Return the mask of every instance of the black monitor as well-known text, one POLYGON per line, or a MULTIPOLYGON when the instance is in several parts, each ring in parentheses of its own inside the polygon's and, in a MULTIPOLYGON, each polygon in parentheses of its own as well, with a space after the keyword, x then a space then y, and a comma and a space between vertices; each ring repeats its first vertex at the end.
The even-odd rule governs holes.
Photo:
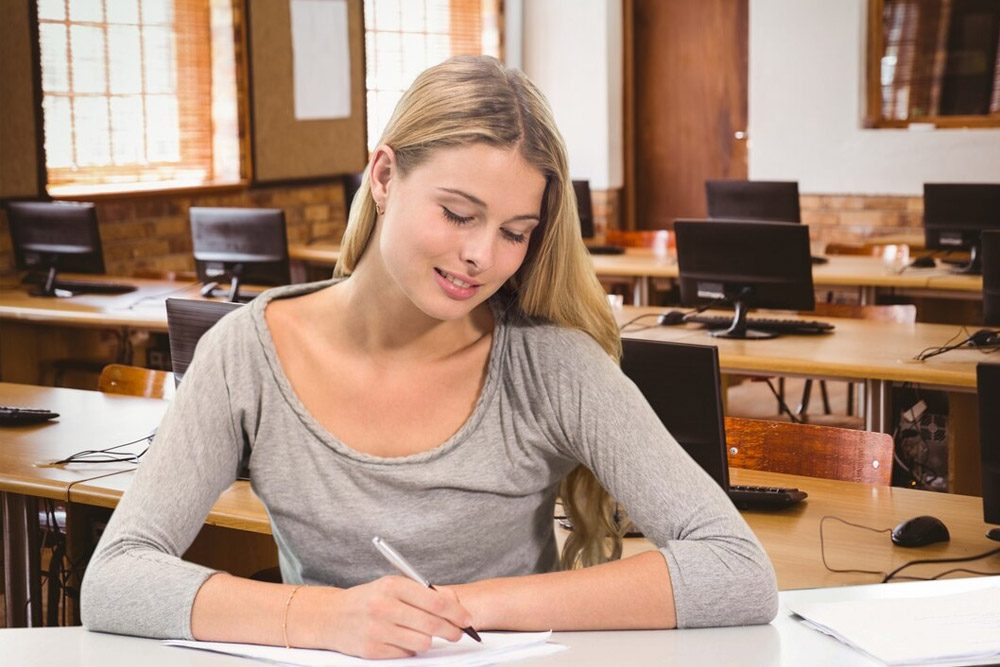
POLYGON ((808 226, 771 222, 753 222, 734 220, 676 220, 675 227, 681 302, 687 305, 703 305, 715 302, 732 304, 735 308, 734 319, 729 329, 711 332, 713 336, 732 338, 771 338, 774 333, 748 329, 746 318, 749 307, 797 310, 812 310, 815 306, 808 226))
POLYGON ((623 339, 622 370, 637 386, 661 421, 687 453, 725 490, 729 490, 729 473, 719 372, 718 352, 717 347, 647 340, 623 339))
POLYGON ((230 282, 228 301, 238 301, 240 284, 247 283, 271 286, 289 284, 291 280, 284 213, 281 209, 190 207, 190 216, 193 250, 199 280, 208 285, 216 285, 221 282, 230 282))
POLYGON ((984 324, 989 327, 1000 327, 1000 230, 983 231, 981 238, 981 258, 983 281, 983 302, 984 324))
POLYGON ((970 261, 955 271, 961 273, 981 273, 980 246, 980 233, 988 229, 1000 230, 1000 183, 925 183, 923 189, 925 244, 928 250, 966 250, 970 252, 970 261))
MULTIPOLYGON (((986 523, 1000 525, 1000 413, 996 410, 1000 402, 1000 364, 992 363, 979 363, 977 367, 977 387, 979 406, 979 421, 984 519, 986 523)), ((1000 541, 1000 528, 994 528, 987 533, 990 538, 1000 541)))
POLYGON ((706 180, 705 185, 708 215, 711 219, 747 220, 797 223, 801 221, 798 182, 792 181, 710 180, 706 180))
POLYGON ((92 203, 10 201, 6 204, 16 269, 29 272, 28 280, 41 283, 40 289, 31 293, 35 296, 72 296, 72 291, 57 289, 57 272, 104 274, 105 268, 95 208, 92 203))
POLYGON ((581 234, 584 239, 590 239, 594 238, 595 234, 592 199, 588 180, 573 180, 572 183, 576 197, 581 229, 581 234))

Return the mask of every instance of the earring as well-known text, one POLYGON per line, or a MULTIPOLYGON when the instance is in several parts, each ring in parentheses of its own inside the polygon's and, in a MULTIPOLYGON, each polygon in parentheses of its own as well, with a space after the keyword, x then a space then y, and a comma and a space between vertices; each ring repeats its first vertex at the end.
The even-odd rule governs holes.
POLYGON ((385 210, 380 205, 377 201, 375 204, 376 210, 379 216, 381 216, 385 214, 385 210))

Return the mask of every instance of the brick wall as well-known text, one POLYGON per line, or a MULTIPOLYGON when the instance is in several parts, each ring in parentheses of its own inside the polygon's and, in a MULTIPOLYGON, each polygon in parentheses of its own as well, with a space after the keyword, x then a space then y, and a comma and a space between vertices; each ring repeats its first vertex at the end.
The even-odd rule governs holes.
MULTIPOLYGON (((95 200, 106 267, 108 274, 126 276, 139 273, 194 270, 188 212, 190 206, 217 206, 282 208, 285 212, 289 243, 303 243, 319 238, 339 241, 346 225, 343 188, 340 179, 326 183, 312 185, 272 187, 200 194, 125 196, 95 200)), ((5 213, 0 213, 0 278, 9 278, 16 274, 5 213)))
POLYGON ((612 190, 592 190, 591 194, 594 218, 595 236, 601 238, 610 229, 622 229, 622 211, 621 200, 622 192, 619 188, 612 190))
POLYGON ((923 205, 922 196, 852 195, 813 195, 805 194, 800 197, 802 223, 809 224, 812 240, 821 243, 856 243, 881 237, 922 236, 923 205))

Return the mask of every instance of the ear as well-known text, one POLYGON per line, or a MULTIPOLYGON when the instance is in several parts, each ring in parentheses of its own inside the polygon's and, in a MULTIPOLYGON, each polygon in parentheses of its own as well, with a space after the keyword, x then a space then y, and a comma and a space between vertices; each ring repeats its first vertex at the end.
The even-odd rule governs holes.
POLYGON ((395 155, 390 146, 382 145, 375 150, 370 165, 370 186, 373 199, 380 208, 385 209, 391 182, 397 171, 395 155))

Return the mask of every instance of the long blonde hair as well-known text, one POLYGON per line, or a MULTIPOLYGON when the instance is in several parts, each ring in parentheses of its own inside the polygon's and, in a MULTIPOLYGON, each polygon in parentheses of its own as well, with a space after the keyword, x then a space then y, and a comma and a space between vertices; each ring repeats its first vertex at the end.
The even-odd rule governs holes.
MULTIPOLYGON (((421 73, 401 98, 379 141, 393 149, 401 177, 428 159, 433 150, 477 143, 519 151, 522 157, 547 177, 539 227, 532 233, 525 261, 501 291, 521 314, 588 333, 617 362, 622 348, 618 328, 604 292, 597 279, 581 237, 575 197, 571 184, 565 145, 542 93, 522 73, 490 57, 456 56, 421 73)), ((614 519, 615 502, 587 468, 579 466, 564 479, 559 493, 575 529, 565 544, 560 562, 566 568, 591 565, 620 556, 622 535, 614 519)), ((334 276, 348 276, 353 272, 373 235, 377 218, 370 187, 370 170, 366 170, 351 207, 334 276)))

